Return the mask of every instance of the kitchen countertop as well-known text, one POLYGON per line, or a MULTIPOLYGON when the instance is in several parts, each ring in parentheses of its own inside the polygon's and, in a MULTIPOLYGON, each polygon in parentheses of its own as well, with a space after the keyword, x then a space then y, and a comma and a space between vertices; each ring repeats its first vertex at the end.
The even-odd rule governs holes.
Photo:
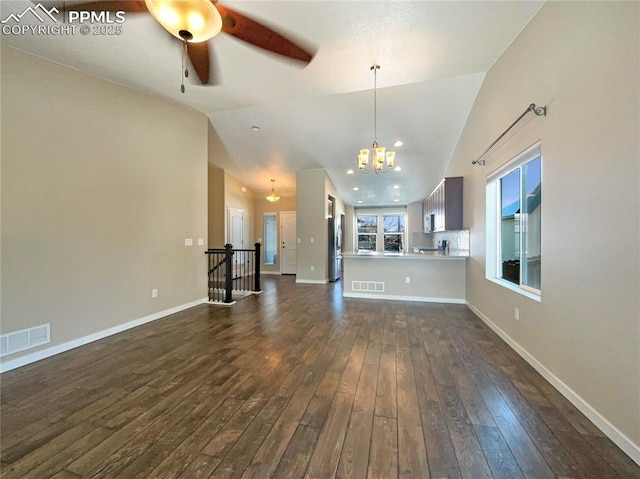
POLYGON ((348 252, 342 253, 342 256, 346 258, 363 259, 396 259, 419 260, 450 259, 448 260, 462 260, 469 257, 469 251, 465 250, 454 250, 444 253, 441 251, 426 251, 419 253, 393 253, 371 252, 362 253, 354 252, 348 252))

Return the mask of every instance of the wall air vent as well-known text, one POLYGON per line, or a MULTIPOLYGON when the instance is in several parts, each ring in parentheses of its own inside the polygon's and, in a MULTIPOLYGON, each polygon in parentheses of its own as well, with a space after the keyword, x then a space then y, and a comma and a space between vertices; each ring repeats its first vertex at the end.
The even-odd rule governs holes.
POLYGON ((378 293, 380 292, 384 292, 384 288, 385 284, 384 282, 360 281, 352 281, 352 290, 362 292, 374 292, 378 293))
POLYGON ((50 323, 47 324, 26 329, 15 332, 4 334, 0 336, 0 357, 8 355, 42 345, 50 342, 50 323))

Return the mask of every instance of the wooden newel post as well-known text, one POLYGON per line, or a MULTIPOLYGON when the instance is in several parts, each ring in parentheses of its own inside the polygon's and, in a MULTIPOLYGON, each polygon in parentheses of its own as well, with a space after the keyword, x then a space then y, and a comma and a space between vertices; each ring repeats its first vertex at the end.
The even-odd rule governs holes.
POLYGON ((255 243, 255 268, 254 291, 261 291, 260 280, 261 254, 261 243, 255 243))
POLYGON ((232 301, 233 275, 232 266, 233 248, 233 244, 226 244, 225 247, 225 303, 231 303, 232 301))

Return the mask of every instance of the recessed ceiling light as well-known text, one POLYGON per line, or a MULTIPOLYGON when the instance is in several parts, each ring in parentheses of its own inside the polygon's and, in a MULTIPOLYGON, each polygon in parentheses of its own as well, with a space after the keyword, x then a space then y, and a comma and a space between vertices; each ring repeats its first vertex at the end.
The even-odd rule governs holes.
POLYGON ((362 204, 364 202, 362 200, 358 200, 357 202, 358 204, 362 204))
POLYGON ((353 169, 349 169, 348 171, 347 169, 347 174, 351 175, 354 174, 354 170, 353 169))
POLYGON ((353 191, 359 191, 359 189, 356 185, 354 188, 353 186, 353 191))
POLYGON ((397 199, 394 199, 394 202, 399 202, 399 199, 395 198, 397 199))
POLYGON ((404 143, 400 140, 396 140, 394 143, 394 146, 397 147, 404 145, 402 144, 404 143))
POLYGON ((255 125, 251 127, 252 130, 256 132, 259 131, 260 131, 260 127, 259 126, 255 126, 255 125))
POLYGON ((400 166, 396 166, 394 169, 394 171, 397 171, 395 172, 401 171, 402 168, 400 166))
POLYGON ((399 189, 400 187, 400 186, 396 184, 397 185, 393 185, 393 189, 399 189))

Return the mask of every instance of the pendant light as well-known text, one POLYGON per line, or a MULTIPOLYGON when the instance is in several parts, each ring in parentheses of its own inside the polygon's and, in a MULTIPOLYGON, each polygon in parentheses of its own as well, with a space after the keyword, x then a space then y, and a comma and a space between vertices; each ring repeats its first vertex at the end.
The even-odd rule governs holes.
POLYGON ((372 170, 368 166, 370 149, 361 149, 358 155, 358 167, 361 172, 366 174, 374 171, 376 174, 390 172, 394 167, 395 155, 395 151, 389 151, 385 153, 385 147, 378 144, 377 139, 377 72, 381 67, 376 63, 369 68, 374 72, 374 137, 372 145, 372 170), (387 168, 385 170, 385 163, 387 168))
POLYGON ((271 179, 272 185, 271 194, 265 198, 271 202, 275 202, 279 200, 281 198, 280 197, 275 195, 274 188, 275 179, 271 179))

